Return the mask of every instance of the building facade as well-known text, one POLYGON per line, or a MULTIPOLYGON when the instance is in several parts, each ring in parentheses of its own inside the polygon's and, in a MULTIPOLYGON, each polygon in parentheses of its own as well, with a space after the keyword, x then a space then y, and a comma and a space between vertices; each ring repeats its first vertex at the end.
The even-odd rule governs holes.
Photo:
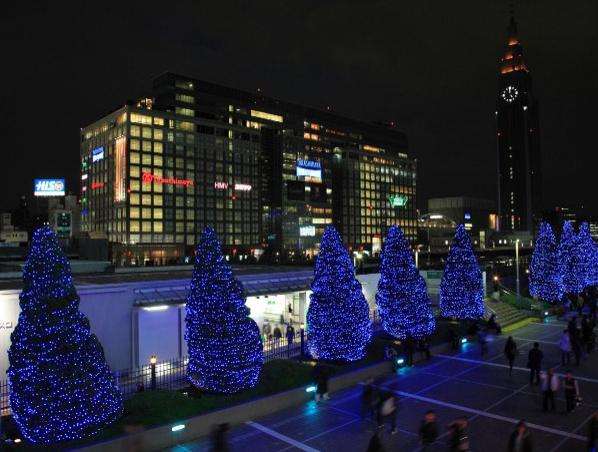
POLYGON ((533 230, 542 212, 541 202, 540 141, 539 135, 538 102, 532 91, 532 78, 523 54, 523 49, 519 40, 515 18, 511 16, 508 32, 508 43, 500 64, 496 114, 498 166, 498 205, 501 231, 533 230))
POLYGON ((388 226, 398 224, 412 240, 416 235, 416 161, 408 157, 406 136, 395 128, 352 120, 327 112, 225 87, 167 72, 155 79, 152 95, 118 109, 81 130, 81 184, 82 230, 86 232, 104 232, 113 246, 116 263, 169 262, 191 256, 197 238, 205 226, 212 226, 219 235, 229 259, 241 260, 257 258, 266 252, 270 261, 312 258, 318 248, 320 238, 327 224, 336 224, 350 248, 377 253, 388 226))

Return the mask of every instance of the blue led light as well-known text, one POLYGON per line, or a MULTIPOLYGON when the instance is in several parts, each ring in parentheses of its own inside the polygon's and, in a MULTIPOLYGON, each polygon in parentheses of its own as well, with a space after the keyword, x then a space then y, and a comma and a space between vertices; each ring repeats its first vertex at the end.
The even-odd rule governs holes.
POLYGON ((478 319, 482 317, 484 312, 482 274, 473 250, 470 239, 462 223, 457 228, 447 259, 440 286, 440 308, 442 316, 447 318, 470 319, 478 319))
POLYGON ((196 250, 195 264, 186 306, 186 325, 185 338, 187 342, 189 356, 188 377, 192 384, 201 389, 213 392, 234 393, 256 385, 264 359, 262 342, 257 324, 249 316, 249 310, 245 305, 245 298, 241 284, 234 278, 232 271, 222 255, 220 243, 213 228, 205 228, 196 250))
POLYGON ((398 358, 396 361, 398 365, 403 365, 405 362, 404 358, 398 358))
POLYGON ((309 385, 311 386, 306 387, 305 392, 310 393, 315 392, 317 390, 317 386, 313 385, 309 385))
POLYGON ((577 242, 578 244, 578 254, 579 270, 581 273, 581 284, 584 288, 598 285, 598 246, 594 241, 590 233, 588 222, 584 222, 580 225, 577 242))
POLYGON ((464 344, 468 342, 468 339, 466 338, 461 338, 461 344, 464 344))
POLYGON ((185 424, 179 424, 172 426, 171 429, 172 432, 177 432, 182 430, 186 428, 185 424))
POLYGON ((563 282, 563 271, 561 254, 551 227, 548 223, 542 222, 537 235, 530 265, 529 289, 532 296, 550 302, 558 301, 562 298, 564 289, 563 282))
POLYGON ((560 257, 563 262, 563 277, 564 293, 577 294, 582 292, 585 286, 585 271, 582 257, 580 255, 579 237, 575 232, 572 223, 568 220, 564 224, 559 245, 559 249, 560 257))
POLYGON ((122 398, 115 380, 105 360, 102 347, 96 336, 90 332, 89 320, 79 311, 79 298, 73 283, 69 261, 59 246, 54 232, 47 226, 33 232, 31 245, 23 271, 24 286, 20 298, 21 311, 18 323, 11 337, 11 345, 8 353, 10 365, 7 373, 10 385, 10 400, 13 416, 24 438, 33 444, 47 446, 66 441, 92 436, 120 417, 123 409, 122 398))
POLYGON ((320 248, 315 264, 314 277, 311 286, 312 292, 307 314, 308 342, 309 351, 314 358, 321 360, 356 361, 364 357, 366 347, 370 340, 372 333, 368 304, 362 292, 361 284, 355 278, 353 264, 335 228, 329 225, 322 236, 320 248))
POLYGON ((421 339, 432 334, 435 329, 435 323, 430 300, 428 296, 425 281, 420 275, 415 265, 411 249, 400 228, 392 226, 389 230, 381 257, 380 277, 376 299, 378 309, 384 330, 389 334, 400 339, 412 338, 421 339))

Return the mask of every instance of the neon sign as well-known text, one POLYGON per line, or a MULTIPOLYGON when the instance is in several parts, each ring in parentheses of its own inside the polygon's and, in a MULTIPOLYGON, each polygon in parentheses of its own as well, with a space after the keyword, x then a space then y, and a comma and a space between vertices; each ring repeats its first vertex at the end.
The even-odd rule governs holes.
POLYGON ((214 183, 214 188, 218 190, 224 190, 228 189, 228 183, 226 182, 221 181, 217 181, 215 182, 214 183))
POLYGON ((106 185, 105 184, 104 182, 93 182, 91 185, 91 189, 93 190, 102 188, 106 185))
POLYGON ((65 179, 34 179, 34 196, 48 197, 59 196, 65 196, 65 179))
POLYGON ((167 178, 160 177, 155 175, 151 173, 143 172, 142 175, 142 181, 147 184, 153 182, 161 184, 172 185, 184 186, 186 187, 195 185, 193 181, 189 179, 167 178))
POLYGON ((102 146, 99 147, 92 150, 92 163, 94 163, 104 158, 104 147, 102 146))
POLYGON ((391 207, 405 207, 408 201, 408 197, 404 195, 389 195, 388 199, 390 203, 391 207))
POLYGON ((240 183, 234 185, 234 189, 237 191, 247 191, 245 192, 251 191, 252 187, 251 185, 247 184, 240 183))

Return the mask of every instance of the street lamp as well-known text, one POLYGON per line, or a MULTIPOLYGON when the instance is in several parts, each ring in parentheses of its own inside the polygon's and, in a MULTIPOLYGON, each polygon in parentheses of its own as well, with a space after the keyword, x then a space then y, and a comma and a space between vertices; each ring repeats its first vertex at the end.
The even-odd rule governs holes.
POLYGON ((150 358, 151 379, 151 388, 152 390, 156 390, 156 370, 157 356, 153 354, 150 358))

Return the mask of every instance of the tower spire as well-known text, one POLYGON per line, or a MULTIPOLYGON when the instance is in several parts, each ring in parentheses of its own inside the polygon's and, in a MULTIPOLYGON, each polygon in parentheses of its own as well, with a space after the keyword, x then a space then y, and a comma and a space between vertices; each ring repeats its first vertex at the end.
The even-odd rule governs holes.
POLYGON ((500 70, 500 74, 505 74, 522 71, 529 72, 523 56, 523 49, 519 41, 517 23, 515 19, 515 13, 514 0, 509 0, 509 11, 510 19, 507 31, 507 47, 501 59, 500 70))

